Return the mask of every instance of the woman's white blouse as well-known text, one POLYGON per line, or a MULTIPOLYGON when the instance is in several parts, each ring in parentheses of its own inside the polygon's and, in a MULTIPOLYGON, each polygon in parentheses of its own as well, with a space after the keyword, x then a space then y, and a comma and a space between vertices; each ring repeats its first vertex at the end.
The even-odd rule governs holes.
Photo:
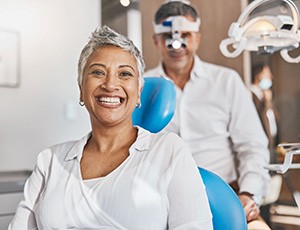
POLYGON ((131 146, 129 157, 117 168, 107 176, 90 181, 83 181, 80 170, 80 165, 83 149, 90 135, 85 136, 81 140, 68 142, 54 146, 45 150, 39 154, 36 167, 24 186, 24 198, 19 204, 15 215, 8 230, 33 229, 49 230, 54 229, 125 229, 136 230, 149 229, 153 230, 172 229, 200 229, 207 230, 212 229, 212 218, 204 186, 194 160, 180 138, 175 134, 152 134, 139 127, 138 137, 135 143, 131 146))

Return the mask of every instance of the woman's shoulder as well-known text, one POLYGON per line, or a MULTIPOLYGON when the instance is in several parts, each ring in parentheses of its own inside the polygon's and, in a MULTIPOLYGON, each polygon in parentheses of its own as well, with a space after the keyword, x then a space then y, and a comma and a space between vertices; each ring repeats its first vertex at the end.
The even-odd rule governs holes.
POLYGON ((172 142, 177 143, 183 143, 182 138, 177 135, 176 133, 164 131, 161 131, 157 133, 152 133, 152 135, 153 135, 155 139, 162 141, 172 142))
MULTIPOLYGON (((176 133, 165 131, 164 130, 154 133, 151 132, 141 127, 138 127, 139 131, 139 136, 142 137, 148 137, 149 141, 153 146, 153 143, 160 144, 162 144, 162 142, 173 143, 171 142, 180 143, 182 142, 182 140, 176 133)), ((163 143, 163 145, 165 144, 167 143, 163 143)))
POLYGON ((79 141, 77 140, 69 140, 71 141, 67 141, 59 143, 53 145, 48 147, 40 152, 39 155, 56 154, 58 154, 62 152, 67 152, 79 141))
POLYGON ((187 147, 181 137, 180 137, 176 134, 172 132, 161 131, 161 132, 150 134, 152 135, 150 147, 151 149, 157 152, 164 152, 164 155, 169 155, 169 157, 178 157, 182 154, 186 154, 188 152, 187 147))
POLYGON ((51 146, 45 149, 38 154, 37 163, 40 164, 49 164, 49 162, 53 160, 53 158, 57 159, 59 161, 70 159, 77 157, 81 153, 80 149, 82 150, 83 145, 84 147, 85 140, 87 136, 84 137, 78 140, 71 140, 59 143, 51 146))
POLYGON ((140 147, 142 149, 146 149, 150 148, 151 149, 155 148, 159 148, 159 150, 166 149, 166 148, 171 149, 170 147, 174 148, 175 147, 182 146, 183 142, 181 138, 176 134, 172 132, 168 132, 163 130, 156 133, 152 133, 145 129, 141 127, 138 127, 139 131, 138 138, 136 145, 140 147))

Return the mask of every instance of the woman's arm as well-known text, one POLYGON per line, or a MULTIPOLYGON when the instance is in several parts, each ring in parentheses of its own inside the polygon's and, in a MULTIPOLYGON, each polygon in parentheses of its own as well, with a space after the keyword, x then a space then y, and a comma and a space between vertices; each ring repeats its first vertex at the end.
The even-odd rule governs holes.
POLYGON ((31 175, 26 182, 24 188, 24 192, 23 200, 19 204, 16 211, 15 215, 12 220, 7 230, 18 230, 22 229, 25 230, 29 230, 38 229, 37 226, 34 211, 34 207, 39 200, 40 195, 45 183, 45 178, 43 170, 46 161, 45 154, 41 153, 38 157, 37 163, 31 175))
POLYGON ((198 170, 196 165, 190 153, 184 148, 185 153, 182 156, 176 163, 170 183, 168 191, 169 205, 170 208, 169 213, 169 217, 168 221, 169 229, 183 230, 188 229, 199 229, 208 230, 213 229, 212 224, 212 217, 204 184, 198 170))

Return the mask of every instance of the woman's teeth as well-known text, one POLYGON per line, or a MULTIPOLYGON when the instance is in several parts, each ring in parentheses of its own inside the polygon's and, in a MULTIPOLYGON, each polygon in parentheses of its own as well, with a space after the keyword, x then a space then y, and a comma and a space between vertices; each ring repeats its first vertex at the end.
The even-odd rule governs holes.
POLYGON ((98 97, 97 100, 98 101, 102 103, 108 104, 112 104, 116 105, 114 104, 119 104, 121 103, 121 99, 118 97, 98 97))

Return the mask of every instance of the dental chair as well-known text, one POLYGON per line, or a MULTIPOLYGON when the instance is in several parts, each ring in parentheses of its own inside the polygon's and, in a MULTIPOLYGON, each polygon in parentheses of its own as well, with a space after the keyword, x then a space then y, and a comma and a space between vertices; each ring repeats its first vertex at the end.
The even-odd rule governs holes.
MULTIPOLYGON (((145 82, 141 97, 141 102, 142 106, 140 108, 136 108, 133 114, 133 124, 144 128, 154 133, 161 131, 170 121, 174 114, 175 109, 176 93, 174 85, 171 81, 161 77, 151 77, 145 78, 145 82)), ((200 173, 204 182, 213 218, 213 224, 214 230, 247 230, 247 223, 243 208, 238 197, 229 185, 225 181, 215 174, 203 168, 198 167, 200 173)))
POLYGON ((136 108, 133 113, 133 123, 151 132, 155 133, 161 131, 170 121, 174 115, 176 98, 175 100, 176 93, 175 88, 172 82, 164 78, 150 77, 144 79, 145 81, 141 96, 141 108, 136 108))

